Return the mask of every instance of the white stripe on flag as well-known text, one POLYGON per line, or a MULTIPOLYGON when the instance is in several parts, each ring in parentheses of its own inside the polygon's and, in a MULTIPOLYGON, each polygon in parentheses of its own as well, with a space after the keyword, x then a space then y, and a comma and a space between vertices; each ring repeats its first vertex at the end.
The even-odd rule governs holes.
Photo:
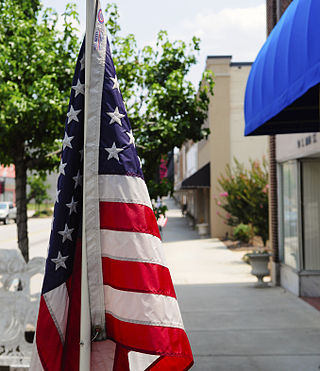
POLYGON ((176 299, 172 297, 161 295, 141 293, 118 290, 106 285, 104 286, 105 298, 105 304, 106 312, 123 321, 128 322, 146 325, 161 326, 169 327, 184 328, 178 304, 176 299))
POLYGON ((99 175, 99 193, 100 201, 113 202, 133 203, 140 204, 147 206, 152 208, 151 202, 149 196, 146 185, 143 179, 137 177, 121 175, 99 175))
POLYGON ((115 259, 132 261, 153 263, 166 266, 166 264, 160 239, 157 237, 149 234, 133 232, 128 232, 108 230, 105 229, 100 231, 100 235, 102 256, 109 257, 115 259))
POLYGON ((64 343, 65 337, 66 328, 68 312, 69 302, 69 298, 66 283, 63 284, 52 290, 48 292, 43 295, 45 301, 49 312, 54 322, 58 332, 61 339, 62 344, 64 343))
POLYGON ((139 371, 143 371, 147 369, 152 363, 156 361, 159 357, 158 355, 154 355, 133 351, 128 352, 129 366, 130 370, 139 371))

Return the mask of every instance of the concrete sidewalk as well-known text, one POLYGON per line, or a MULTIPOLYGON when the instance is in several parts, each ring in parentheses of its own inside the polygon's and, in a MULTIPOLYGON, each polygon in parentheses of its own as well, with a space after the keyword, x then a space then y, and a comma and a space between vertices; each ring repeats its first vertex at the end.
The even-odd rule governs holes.
POLYGON ((196 232, 189 229, 187 221, 171 199, 166 201, 169 208, 167 225, 164 230, 163 236, 165 253, 175 286, 186 329, 190 340, 196 364, 191 370, 238 371, 312 371, 320 370, 320 313, 308 304, 281 288, 256 289, 253 285, 256 280, 250 273, 250 267, 241 260, 243 253, 230 251, 218 239, 199 239, 196 232))

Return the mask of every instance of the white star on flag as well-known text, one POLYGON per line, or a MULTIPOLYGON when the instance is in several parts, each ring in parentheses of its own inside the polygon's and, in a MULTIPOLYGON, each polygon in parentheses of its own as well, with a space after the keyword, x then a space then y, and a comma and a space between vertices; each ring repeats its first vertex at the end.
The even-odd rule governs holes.
POLYGON ((73 214, 71 213, 73 212, 77 213, 77 210, 76 209, 78 201, 74 201, 74 197, 72 196, 71 202, 68 204, 65 205, 70 209, 69 215, 73 214))
POLYGON ((115 142, 114 142, 111 148, 105 148, 105 149, 109 154, 107 160, 109 160, 113 158, 117 159, 119 162, 119 153, 124 150, 121 148, 117 148, 115 142))
POLYGON ((65 135, 63 141, 63 150, 67 147, 71 148, 72 149, 71 141, 73 140, 74 136, 72 136, 68 137, 67 133, 65 131, 65 135))
POLYGON ((56 193, 56 202, 59 203, 59 195, 61 191, 62 190, 57 190, 56 193))
POLYGON ((64 170, 67 165, 67 162, 65 163, 62 162, 62 159, 59 166, 59 173, 63 175, 65 175, 65 170, 64 170))
POLYGON ((70 256, 62 256, 61 252, 59 251, 58 250, 58 254, 57 258, 52 258, 51 261, 56 264, 55 269, 56 270, 60 268, 61 267, 65 269, 67 268, 65 262, 68 258, 70 256))
POLYGON ((79 96, 78 95, 78 94, 82 94, 84 95, 85 88, 85 84, 82 84, 80 80, 81 79, 78 79, 77 84, 75 86, 71 86, 73 87, 71 88, 75 90, 75 97, 79 96))
POLYGON ((113 89, 117 89, 119 92, 120 94, 120 89, 118 80, 116 74, 114 78, 110 77, 111 81, 112 80, 114 84, 112 88, 113 89))
POLYGON ((84 53, 81 59, 80 58, 80 62, 81 68, 80 66, 80 71, 84 69, 85 67, 85 55, 84 53))
POLYGON ((80 154, 80 162, 84 161, 83 160, 84 154, 84 150, 80 150, 79 152, 80 154))
POLYGON ((138 155, 138 159, 140 167, 141 169, 142 167, 142 162, 139 156, 138 155))
POLYGON ((67 114, 68 120, 68 124, 72 121, 80 122, 79 121, 79 120, 77 116, 81 111, 81 109, 77 110, 74 110, 73 106, 71 104, 69 112, 67 114))
POLYGON ((127 136, 128 134, 129 140, 129 145, 132 144, 135 146, 135 140, 131 129, 130 132, 126 132, 127 136))
POLYGON ((78 184, 80 187, 82 184, 82 176, 80 175, 80 171, 78 170, 77 174, 74 178, 73 176, 73 179, 75 182, 74 188, 77 188, 78 184))
POLYGON ((121 119, 121 118, 125 117, 125 115, 120 113, 118 107, 116 107, 114 112, 107 112, 107 113, 111 118, 110 124, 114 123, 115 122, 119 124, 121 126, 122 126, 121 119))
POLYGON ((74 230, 74 228, 68 228, 67 224, 65 224, 65 227, 63 231, 58 231, 58 232, 62 237, 63 235, 62 243, 64 243, 67 239, 71 241, 72 241, 72 237, 71 235, 74 230))

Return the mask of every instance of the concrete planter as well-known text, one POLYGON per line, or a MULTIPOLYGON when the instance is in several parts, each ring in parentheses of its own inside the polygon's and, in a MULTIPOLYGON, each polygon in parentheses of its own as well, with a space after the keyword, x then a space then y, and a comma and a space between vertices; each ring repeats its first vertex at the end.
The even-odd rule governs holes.
POLYGON ((199 223, 201 224, 197 224, 198 234, 202 237, 206 236, 207 234, 208 236, 208 224, 206 223, 199 223))
POLYGON ((268 266, 270 254, 268 253, 251 253, 253 254, 248 254, 248 255, 252 269, 251 274, 256 276, 258 280, 256 287, 268 287, 268 283, 264 282, 263 279, 264 277, 269 275, 270 274, 268 266))

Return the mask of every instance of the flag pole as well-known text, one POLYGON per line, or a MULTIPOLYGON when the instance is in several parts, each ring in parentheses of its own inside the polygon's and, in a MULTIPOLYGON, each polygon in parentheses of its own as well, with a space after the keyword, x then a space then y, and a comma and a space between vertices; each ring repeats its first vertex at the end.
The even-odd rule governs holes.
POLYGON ((91 51, 93 36, 93 31, 96 6, 96 0, 86 0, 86 27, 85 50, 85 97, 84 128, 84 143, 83 174, 83 204, 82 227, 82 255, 81 278, 81 304, 80 327, 80 350, 79 371, 86 371, 90 370, 91 337, 91 322, 89 306, 88 280, 87 267, 86 233, 86 210, 85 206, 86 188, 86 142, 87 134, 88 112, 89 84, 90 86, 91 56, 91 51))

